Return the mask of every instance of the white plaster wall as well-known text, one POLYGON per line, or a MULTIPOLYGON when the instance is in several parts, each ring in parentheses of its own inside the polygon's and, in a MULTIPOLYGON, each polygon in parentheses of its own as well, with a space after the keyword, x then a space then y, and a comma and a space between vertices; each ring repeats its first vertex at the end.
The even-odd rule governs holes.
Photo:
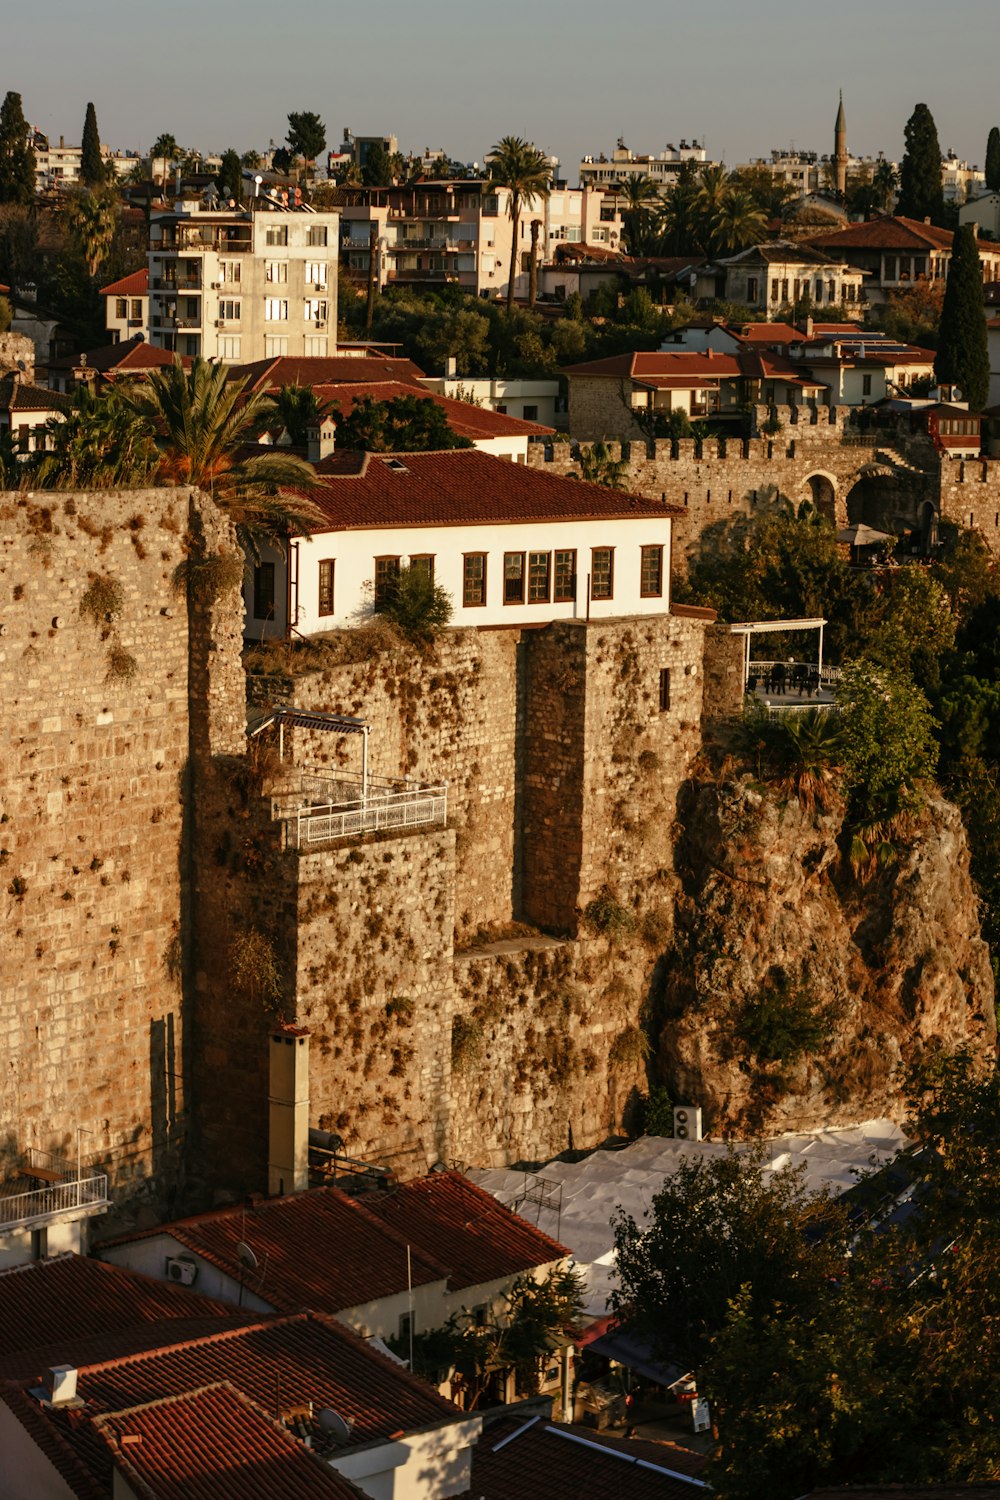
MULTIPOLYGON (((168 1233, 163 1233, 98 1250, 99 1259, 165 1282, 169 1280, 166 1268, 167 1257, 180 1256, 196 1261, 197 1277, 190 1289, 198 1294, 230 1303, 235 1306, 240 1303, 240 1285, 237 1275, 230 1276, 202 1257, 195 1254, 168 1233)), ((275 1310, 272 1304, 252 1290, 259 1278, 258 1272, 243 1289, 242 1306, 246 1310, 268 1312, 275 1310)))
MULTIPOLYGON (((43 1227, 47 1229, 46 1253, 49 1257, 68 1252, 87 1254, 87 1220, 71 1220, 52 1223, 43 1227)), ((31 1263, 33 1259, 31 1233, 30 1228, 18 1228, 0 1232, 0 1270, 31 1263)))
POLYGON ((0 1402, 0 1495, 5 1500, 75 1500, 75 1493, 60 1475, 7 1406, 0 1402))
POLYGON ((471 1485, 471 1452, 482 1431, 482 1418, 470 1417, 426 1431, 410 1434, 398 1441, 379 1444, 356 1453, 346 1453, 331 1460, 331 1465, 375 1500, 435 1500, 465 1494, 471 1485))

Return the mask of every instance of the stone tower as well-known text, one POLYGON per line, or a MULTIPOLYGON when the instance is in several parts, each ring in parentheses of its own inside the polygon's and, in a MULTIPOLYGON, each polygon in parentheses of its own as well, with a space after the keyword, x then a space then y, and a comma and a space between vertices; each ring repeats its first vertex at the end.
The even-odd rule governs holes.
POLYGON ((847 175, 847 163, 846 126, 842 95, 841 91, 838 111, 835 126, 835 144, 834 155, 836 192, 842 197, 846 195, 847 175))

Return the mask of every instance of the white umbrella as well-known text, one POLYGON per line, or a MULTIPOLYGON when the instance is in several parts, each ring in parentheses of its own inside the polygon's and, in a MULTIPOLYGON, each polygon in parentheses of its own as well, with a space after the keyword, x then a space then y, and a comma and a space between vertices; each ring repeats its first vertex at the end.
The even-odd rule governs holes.
POLYGON ((884 541, 897 541, 895 535, 877 530, 864 523, 855 524, 838 530, 836 534, 836 541, 844 543, 849 543, 855 547, 869 546, 884 541))

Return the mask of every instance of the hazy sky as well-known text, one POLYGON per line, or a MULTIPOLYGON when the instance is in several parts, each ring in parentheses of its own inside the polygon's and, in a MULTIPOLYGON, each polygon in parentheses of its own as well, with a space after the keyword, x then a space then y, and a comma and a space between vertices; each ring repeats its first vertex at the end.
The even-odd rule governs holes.
POLYGON ((479 159, 503 133, 521 134, 559 156, 571 181, 581 154, 611 150, 620 134, 634 151, 655 151, 694 134, 731 165, 788 144, 829 152, 839 87, 844 89, 850 150, 900 155, 904 122, 918 99, 931 105, 943 147, 982 165, 988 128, 1000 120, 995 61, 1000 22, 996 0, 840 0, 807 9, 779 0, 629 0, 326 0, 48 0, 47 4, 11 6, 0 33, 0 91, 19 90, 28 119, 50 135, 79 141, 87 100, 96 104, 103 140, 118 147, 145 149, 162 130, 201 150, 259 147, 284 137, 288 110, 316 109, 327 124, 328 145, 338 144, 342 131, 396 133, 403 151, 442 147, 460 160, 479 159))

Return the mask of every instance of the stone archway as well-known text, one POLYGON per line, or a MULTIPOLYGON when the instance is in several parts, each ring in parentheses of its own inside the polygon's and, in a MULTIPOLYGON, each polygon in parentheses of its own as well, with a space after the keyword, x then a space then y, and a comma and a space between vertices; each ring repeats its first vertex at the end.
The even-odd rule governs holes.
POLYGON ((808 475, 805 482, 809 489, 811 503, 817 512, 835 525, 840 524, 841 518, 838 514, 837 497, 837 479, 826 471, 818 470, 808 475))

